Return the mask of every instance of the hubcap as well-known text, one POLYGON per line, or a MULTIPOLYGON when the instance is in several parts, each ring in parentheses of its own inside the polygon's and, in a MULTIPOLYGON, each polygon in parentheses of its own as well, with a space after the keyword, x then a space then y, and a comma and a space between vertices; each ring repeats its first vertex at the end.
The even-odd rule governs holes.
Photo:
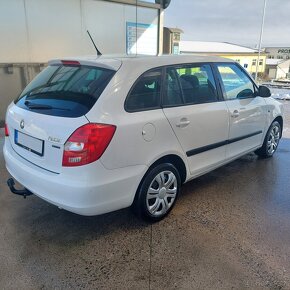
POLYGON ((163 171, 158 174, 152 181, 147 192, 146 201, 148 211, 154 216, 159 216, 165 214, 170 208, 173 204, 176 198, 177 190, 177 181, 176 177, 174 173, 170 171, 163 171))
POLYGON ((278 126, 274 126, 271 130, 271 131, 268 138, 267 145, 267 151, 269 155, 272 155, 276 150, 279 142, 280 136, 280 128, 278 126))

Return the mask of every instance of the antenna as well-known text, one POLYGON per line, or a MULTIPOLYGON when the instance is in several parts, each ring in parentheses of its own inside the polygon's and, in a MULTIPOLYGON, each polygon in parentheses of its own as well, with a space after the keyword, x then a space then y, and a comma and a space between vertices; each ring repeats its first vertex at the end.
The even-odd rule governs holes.
POLYGON ((102 54, 98 49, 94 41, 91 36, 90 32, 87 30, 87 32, 95 48, 97 52, 97 55, 99 56, 103 55, 102 54))

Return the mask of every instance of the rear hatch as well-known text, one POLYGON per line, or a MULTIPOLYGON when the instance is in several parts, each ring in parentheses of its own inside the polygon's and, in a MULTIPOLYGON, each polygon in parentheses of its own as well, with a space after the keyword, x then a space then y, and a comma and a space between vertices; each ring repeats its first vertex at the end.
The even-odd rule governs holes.
POLYGON ((8 128, 10 133, 9 137, 12 147, 16 153, 25 159, 42 168, 56 173, 60 173, 62 166, 63 150, 65 142, 75 130, 88 122, 85 115, 95 104, 105 88, 113 77, 115 70, 107 68, 86 65, 82 65, 76 61, 64 61, 59 63, 55 62, 43 71, 29 84, 15 102, 8 109, 6 120, 8 128))

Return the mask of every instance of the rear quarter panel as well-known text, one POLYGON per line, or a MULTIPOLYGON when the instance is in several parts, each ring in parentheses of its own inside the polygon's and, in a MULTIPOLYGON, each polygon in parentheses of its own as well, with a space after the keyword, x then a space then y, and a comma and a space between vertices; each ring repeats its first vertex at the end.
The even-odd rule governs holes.
POLYGON ((116 125, 117 127, 114 137, 106 150, 100 160, 107 169, 114 169, 128 166, 143 165, 149 166, 157 160, 165 155, 174 154, 181 157, 188 170, 187 160, 177 139, 169 123, 161 109, 130 113, 125 111, 124 105, 126 97, 134 83, 141 73, 128 73, 128 68, 121 67, 112 80, 92 110, 86 115, 90 122, 96 122, 116 125), (151 135, 148 142, 146 134, 151 135), (141 133, 145 131, 145 136, 141 133))

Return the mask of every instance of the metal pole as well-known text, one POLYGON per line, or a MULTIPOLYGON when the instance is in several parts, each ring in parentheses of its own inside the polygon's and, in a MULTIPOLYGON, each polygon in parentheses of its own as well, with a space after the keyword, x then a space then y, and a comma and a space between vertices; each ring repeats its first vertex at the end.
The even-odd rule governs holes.
POLYGON ((257 81, 259 65, 260 57, 262 42, 264 28, 265 16, 266 10, 267 0, 264 0, 264 7, 263 12, 262 23, 261 27, 259 43, 258 52, 258 60, 256 64, 256 68, 255 79, 257 81))
POLYGON ((135 55, 137 56, 138 52, 138 44, 137 46, 138 38, 138 34, 137 36, 138 30, 138 20, 137 22, 138 16, 138 0, 136 0, 136 4, 135 2, 136 8, 135 6, 136 10, 135 9, 136 17, 136 25, 135 29, 136 39, 136 51, 135 55))

